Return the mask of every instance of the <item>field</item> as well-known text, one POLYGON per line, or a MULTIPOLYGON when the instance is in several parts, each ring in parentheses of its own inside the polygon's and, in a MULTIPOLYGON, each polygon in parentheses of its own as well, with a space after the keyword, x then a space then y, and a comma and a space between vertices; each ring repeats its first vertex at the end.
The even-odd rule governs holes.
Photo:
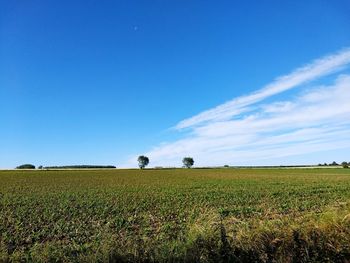
POLYGON ((52 262, 120 262, 124 261, 223 262, 350 262, 350 169, 181 169, 167 170, 154 170, 24 171, 0 171, 0 262, 13 261, 52 262))

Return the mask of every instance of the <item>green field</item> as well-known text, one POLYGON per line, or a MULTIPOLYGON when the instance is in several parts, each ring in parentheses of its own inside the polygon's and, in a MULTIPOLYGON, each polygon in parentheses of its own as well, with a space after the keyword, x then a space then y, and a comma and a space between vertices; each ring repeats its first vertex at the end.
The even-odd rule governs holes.
POLYGON ((350 169, 175 169, 171 170, 114 170, 64 171, 0 171, 0 261, 65 262, 177 261, 216 262, 346 262, 350 260, 350 169))

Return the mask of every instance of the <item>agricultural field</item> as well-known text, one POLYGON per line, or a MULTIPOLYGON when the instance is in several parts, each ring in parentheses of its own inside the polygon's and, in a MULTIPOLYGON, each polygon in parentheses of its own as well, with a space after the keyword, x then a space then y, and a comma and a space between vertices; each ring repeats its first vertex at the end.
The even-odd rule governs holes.
POLYGON ((0 171, 0 262, 145 262, 229 262, 350 262, 350 169, 198 169, 146 170, 120 170, 0 171))

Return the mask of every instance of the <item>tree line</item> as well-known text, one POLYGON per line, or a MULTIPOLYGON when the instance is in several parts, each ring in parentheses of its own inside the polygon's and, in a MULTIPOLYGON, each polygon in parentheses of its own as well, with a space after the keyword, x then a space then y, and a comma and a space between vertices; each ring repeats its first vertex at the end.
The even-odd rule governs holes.
POLYGON ((326 163, 322 164, 318 164, 318 166, 338 166, 340 165, 344 168, 349 168, 350 164, 350 162, 347 162, 345 161, 340 164, 336 163, 338 162, 333 161, 332 163, 328 164, 326 163))
MULTIPOLYGON (((115 169, 116 167, 117 166, 107 165, 74 165, 56 166, 43 166, 41 165, 36 168, 38 169, 115 169)), ((22 164, 24 165, 17 166, 16 169, 36 169, 35 165, 29 164, 22 164)))
MULTIPOLYGON (((107 165, 75 165, 55 166, 43 166, 41 165, 36 168, 38 169, 115 169, 116 167, 117 166, 107 165)), ((149 163, 149 158, 146 156, 142 155, 137 158, 139 169, 144 169, 149 163)), ((192 157, 184 157, 182 161, 184 166, 184 167, 189 168, 193 167, 194 161, 192 157)), ((36 169, 35 165, 31 164, 22 164, 24 165, 17 166, 16 169, 36 169)))
MULTIPOLYGON (((39 169, 115 169, 116 167, 117 166, 109 165, 76 165, 54 166, 43 166, 41 165, 36 168, 39 169)), ((138 165, 140 169, 145 169, 148 165, 150 161, 148 157, 143 155, 140 155, 137 160, 138 161, 138 165)), ((341 165, 344 168, 349 168, 350 166, 350 162, 345 161, 340 164, 336 163, 338 162, 333 161, 332 163, 328 164, 326 163, 322 164, 318 164, 318 166, 337 166, 341 165)), ((191 157, 185 157, 182 159, 183 167, 190 168, 194 165, 194 159, 191 157)), ((16 169, 36 169, 35 165, 31 164, 22 164, 24 165, 17 166, 16 169)), ((228 168, 228 165, 223 166, 228 168)))

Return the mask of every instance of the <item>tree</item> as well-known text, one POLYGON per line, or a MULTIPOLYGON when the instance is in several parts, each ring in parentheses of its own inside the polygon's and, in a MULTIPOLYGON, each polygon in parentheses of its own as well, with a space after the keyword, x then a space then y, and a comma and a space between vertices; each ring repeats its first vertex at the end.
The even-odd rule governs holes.
POLYGON ((343 163, 342 161, 342 167, 345 168, 349 168, 349 163, 348 163, 344 161, 343 163))
POLYGON ((193 166, 194 162, 193 158, 191 157, 184 157, 182 161, 185 167, 190 168, 193 166))
POLYGON ((24 165, 17 166, 16 169, 35 169, 35 166, 31 164, 22 164, 24 165))
POLYGON ((142 156, 139 156, 137 160, 138 160, 138 164, 140 168, 140 169, 144 169, 149 163, 149 158, 146 156, 140 155, 142 156))

